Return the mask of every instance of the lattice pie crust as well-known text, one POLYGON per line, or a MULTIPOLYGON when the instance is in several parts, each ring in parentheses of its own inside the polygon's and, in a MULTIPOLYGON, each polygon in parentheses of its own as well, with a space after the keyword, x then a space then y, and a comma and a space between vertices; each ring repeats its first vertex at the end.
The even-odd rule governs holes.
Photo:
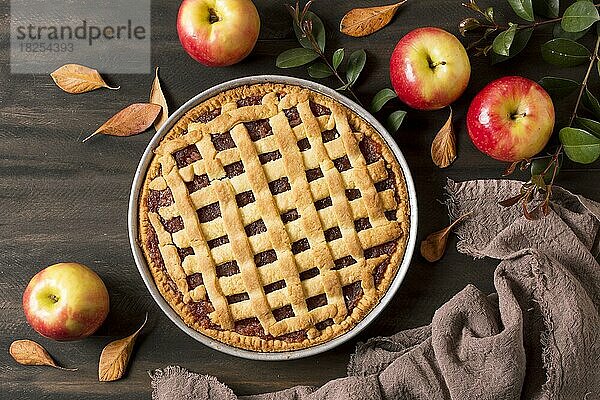
POLYGON ((148 171, 140 201, 140 241, 155 281, 162 295, 187 324, 202 333, 227 344, 256 351, 283 351, 304 348, 327 341, 351 329, 373 308, 388 289, 404 254, 408 232, 409 209, 403 174, 393 154, 376 131, 356 114, 329 98, 301 87, 275 84, 259 84, 226 91, 200 104, 185 115, 159 144, 148 171))

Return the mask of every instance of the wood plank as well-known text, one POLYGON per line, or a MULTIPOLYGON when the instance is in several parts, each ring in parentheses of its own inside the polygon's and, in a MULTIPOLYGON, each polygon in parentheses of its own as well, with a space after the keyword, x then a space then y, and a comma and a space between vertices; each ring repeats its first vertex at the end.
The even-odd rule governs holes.
MULTIPOLYGON (((102 90, 74 97, 58 90, 47 75, 9 75, 7 40, 0 41, 0 211, 0 391, 6 398, 97 399, 118 394, 122 400, 148 398, 151 391, 147 371, 176 363, 197 372, 215 375, 242 394, 281 389, 297 384, 318 385, 345 374, 346 364, 356 342, 429 323, 435 310, 469 282, 486 292, 493 292, 492 277, 495 260, 473 260, 458 254, 452 245, 444 260, 430 266, 417 254, 398 294, 378 319, 356 339, 327 353, 303 360, 275 363, 242 360, 213 351, 181 333, 158 308, 147 291, 137 271, 128 245, 126 216, 130 184, 140 156, 151 137, 151 132, 129 138, 97 137, 84 144, 79 141, 117 111, 132 102, 147 99, 153 75, 108 75, 108 83, 122 86, 118 92, 102 90), (82 342, 58 343, 40 337, 26 324, 21 306, 22 292, 31 276, 46 265, 65 260, 79 261, 92 267, 104 278, 112 297, 109 319, 95 336, 82 342), (141 335, 126 379, 108 384, 97 383, 97 361, 103 345, 136 329, 146 310, 150 315, 149 323, 141 335), (63 365, 80 369, 71 373, 40 367, 21 367, 6 353, 10 341, 21 338, 37 339, 63 365)), ((577 79, 584 72, 580 69, 558 70, 539 61, 539 44, 550 37, 551 29, 540 29, 522 56, 508 64, 491 67, 486 59, 472 59, 474 74, 467 92, 454 107, 458 137, 459 158, 448 170, 438 170, 429 159, 429 147, 435 133, 447 117, 447 111, 425 112, 410 111, 402 130, 394 135, 412 168, 419 198, 419 239, 448 223, 445 208, 441 203, 446 179, 498 178, 505 166, 482 155, 471 144, 464 127, 464 116, 470 100, 490 79, 514 73, 535 79, 555 73, 577 79)), ((252 55, 240 64, 224 69, 206 69, 186 55, 179 44, 175 24, 179 1, 153 1, 152 11, 153 63, 161 67, 161 78, 172 110, 203 90, 234 77, 270 73, 308 78, 305 68, 279 70, 274 66, 276 54, 297 45, 282 1, 256 1, 262 20, 261 37, 252 55)), ((314 9, 323 19, 328 30, 328 48, 367 49, 368 63, 356 89, 367 105, 375 92, 389 85, 388 60, 395 43, 402 35, 418 26, 437 25, 457 34, 456 23, 468 13, 455 0, 409 2, 400 10, 392 25, 367 38, 351 39, 336 32, 340 18, 353 5, 381 5, 381 1, 338 1, 316 2, 314 9)), ((566 161, 557 183, 593 199, 600 199, 600 187, 594 182, 599 163, 584 169, 566 161)), ((8 38, 8 1, 0 3, 0 33, 8 38)), ((407 108, 395 102, 378 115, 382 117, 394 107, 407 108)), ((496 12, 508 14, 507 5, 500 1, 496 12)), ((568 101, 556 105, 562 110, 571 110, 568 101)), ((560 124, 565 122, 568 112, 561 112, 560 124)), ((326 79, 321 82, 335 87, 335 81, 326 79)))

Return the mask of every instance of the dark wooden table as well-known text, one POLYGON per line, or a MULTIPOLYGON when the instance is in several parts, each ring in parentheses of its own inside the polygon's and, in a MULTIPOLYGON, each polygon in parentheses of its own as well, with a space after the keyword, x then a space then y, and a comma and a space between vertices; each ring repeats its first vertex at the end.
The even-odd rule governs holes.
MULTIPOLYGON (((428 323, 437 308, 470 282, 486 292, 493 291, 492 276, 496 260, 473 260, 456 252, 452 244, 444 260, 430 265, 416 252, 399 293, 378 319, 361 336, 325 354, 297 361, 267 363, 250 361, 228 356, 205 347, 178 330, 157 307, 140 278, 129 247, 127 235, 127 202, 134 171, 152 132, 129 138, 98 137, 82 145, 81 138, 93 130, 119 109, 135 101, 145 101, 153 75, 110 75, 108 81, 123 86, 118 92, 103 90, 76 96, 61 92, 47 75, 10 75, 9 70, 9 3, 0 1, 0 304, 0 398, 94 399, 116 394, 122 399, 150 398, 151 387, 147 371, 175 364, 200 373, 213 374, 241 394, 281 389, 298 384, 317 385, 344 375, 348 358, 356 343, 375 335, 386 335, 428 323), (107 321, 93 337, 77 343, 60 343, 42 338, 27 325, 21 305, 22 292, 30 278, 43 267, 57 262, 74 260, 89 265, 102 276, 111 294, 111 309, 107 321), (114 383, 97 382, 97 363, 102 347, 112 340, 129 334, 138 326, 147 310, 150 320, 138 341, 126 378, 114 383), (62 365, 79 368, 78 372, 65 372, 43 367, 22 367, 7 355, 10 341, 23 338, 38 340, 62 365)), ((505 166, 482 155, 471 144, 464 128, 464 116, 470 99, 491 79, 515 73, 536 80, 555 71, 540 60, 539 44, 551 37, 551 28, 539 30, 523 54, 507 64, 490 66, 487 59, 472 58, 473 77, 466 93, 455 106, 459 159, 449 168, 441 171, 432 164, 429 154, 430 141, 447 116, 447 112, 410 112, 402 128, 395 136, 411 168, 418 193, 419 213, 418 241, 449 222, 443 202, 445 179, 498 178, 505 166)), ((256 0, 262 22, 260 39, 252 55, 236 66, 209 70, 186 56, 178 41, 175 24, 179 1, 152 1, 152 63, 161 67, 163 86, 173 110, 198 93, 218 83, 234 78, 255 74, 276 73, 308 78, 304 68, 280 70, 275 67, 275 55, 296 45, 290 19, 283 8, 284 1, 256 0)), ((328 48, 367 49, 368 63, 356 89, 366 104, 378 90, 389 85, 388 60, 396 41, 411 29, 433 24, 457 34, 457 22, 469 13, 455 0, 410 1, 400 10, 392 25, 369 37, 357 39, 343 36, 337 30, 342 15, 353 6, 386 3, 381 1, 317 1, 313 8, 323 19, 328 31, 328 48)), ((583 168, 566 162, 557 183, 596 200, 600 199, 595 166, 583 168)), ((573 105, 568 101, 557 104, 559 122, 564 124, 573 105)), ((496 5, 496 14, 509 13, 504 1, 481 1, 496 5)), ((560 73, 575 77, 583 76, 582 66, 560 73)))

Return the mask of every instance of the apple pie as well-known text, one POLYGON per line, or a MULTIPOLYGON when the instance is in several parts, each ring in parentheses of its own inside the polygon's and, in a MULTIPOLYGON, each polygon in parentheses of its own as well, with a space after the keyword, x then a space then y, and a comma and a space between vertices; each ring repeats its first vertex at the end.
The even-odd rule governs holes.
POLYGON ((354 112, 329 97, 296 85, 266 83, 240 87, 223 92, 201 103, 185 114, 164 137, 156 149, 146 175, 139 203, 139 241, 159 291, 186 324, 205 335, 232 346, 260 352, 272 352, 296 350, 326 342, 350 330, 368 314, 387 291, 398 270, 407 246, 410 210, 405 180, 398 161, 377 131, 354 112))

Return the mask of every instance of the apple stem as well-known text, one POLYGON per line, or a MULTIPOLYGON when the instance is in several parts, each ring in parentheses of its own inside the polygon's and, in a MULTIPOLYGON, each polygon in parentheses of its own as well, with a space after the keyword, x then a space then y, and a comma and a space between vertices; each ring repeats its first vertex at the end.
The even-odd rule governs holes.
POLYGON ((510 118, 513 120, 515 120, 526 116, 528 114, 525 112, 521 113, 515 113, 510 115, 510 118))
POLYGON ((213 8, 209 8, 208 13, 209 11, 209 23, 212 24, 218 22, 220 19, 218 15, 214 9, 213 8))
POLYGON ((53 294, 49 294, 48 297, 51 300, 55 303, 59 302, 57 301, 59 300, 57 296, 53 294))

